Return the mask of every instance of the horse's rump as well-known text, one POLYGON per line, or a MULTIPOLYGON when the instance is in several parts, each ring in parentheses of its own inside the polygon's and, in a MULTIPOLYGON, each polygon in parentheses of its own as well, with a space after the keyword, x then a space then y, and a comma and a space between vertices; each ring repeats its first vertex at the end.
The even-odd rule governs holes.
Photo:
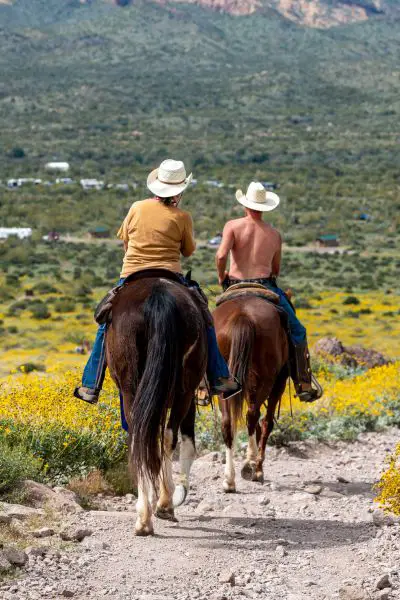
POLYGON ((122 393, 131 439, 131 458, 133 465, 141 477, 154 480, 158 475, 164 455, 163 437, 169 409, 177 414, 178 421, 183 419, 188 409, 186 396, 192 393, 199 383, 205 368, 205 327, 199 310, 186 289, 179 284, 159 278, 150 278, 139 281, 121 290, 113 306, 113 318, 106 335, 107 360, 111 373, 122 393))
POLYGON ((239 403, 239 399, 235 400, 235 405, 232 409, 235 424, 241 416, 244 399, 261 395, 266 399, 273 387, 276 377, 285 365, 288 359, 288 343, 286 333, 282 325, 280 315, 275 305, 257 297, 250 296, 226 301, 215 309, 213 313, 219 346, 224 357, 228 360, 231 371, 239 380, 243 389, 239 403))

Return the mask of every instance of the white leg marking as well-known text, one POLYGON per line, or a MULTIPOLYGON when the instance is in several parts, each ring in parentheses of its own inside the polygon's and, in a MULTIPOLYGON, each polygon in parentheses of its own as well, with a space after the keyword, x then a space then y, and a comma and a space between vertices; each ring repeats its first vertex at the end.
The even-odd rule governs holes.
POLYGON ((258 450, 256 439, 256 434, 254 433, 253 435, 249 437, 249 440, 247 450, 247 462, 255 462, 256 458, 257 458, 258 450))
POLYGON ((180 465, 181 475, 180 477, 182 485, 189 489, 189 484, 190 472, 191 468, 196 456, 195 448, 192 440, 189 436, 183 435, 182 438, 180 448, 180 465))
POLYGON ((138 484, 138 500, 136 505, 137 513, 138 514, 135 529, 136 535, 149 535, 153 533, 152 516, 152 512, 148 496, 149 484, 140 477, 138 484))
POLYGON ((223 482, 223 487, 226 492, 233 492, 236 490, 235 481, 235 475, 234 454, 235 440, 233 440, 231 448, 226 447, 226 463, 224 472, 225 478, 223 482))
POLYGON ((172 499, 175 487, 174 484, 172 470, 172 453, 173 433, 171 429, 166 429, 165 432, 164 437, 165 459, 164 459, 161 471, 160 494, 160 498, 158 504, 158 506, 169 509, 172 508, 172 499))

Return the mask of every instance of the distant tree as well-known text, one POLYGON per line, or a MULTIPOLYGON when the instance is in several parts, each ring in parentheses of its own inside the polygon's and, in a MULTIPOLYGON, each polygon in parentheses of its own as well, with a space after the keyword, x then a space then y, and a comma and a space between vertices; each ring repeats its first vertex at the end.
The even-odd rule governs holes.
POLYGON ((11 157, 17 159, 21 159, 25 157, 26 155, 24 149, 21 147, 13 147, 10 153, 11 157))

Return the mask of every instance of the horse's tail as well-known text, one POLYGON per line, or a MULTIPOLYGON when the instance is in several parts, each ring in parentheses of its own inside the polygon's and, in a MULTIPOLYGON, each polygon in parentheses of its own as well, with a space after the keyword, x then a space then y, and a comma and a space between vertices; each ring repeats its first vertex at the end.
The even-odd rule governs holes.
POLYGON ((138 475, 154 483, 159 473, 164 455, 164 433, 168 409, 171 405, 176 389, 180 384, 180 373, 182 362, 182 353, 179 333, 182 327, 182 322, 176 300, 162 282, 155 284, 150 295, 145 302, 143 308, 145 328, 144 343, 148 345, 143 374, 140 379, 131 410, 132 436, 131 457, 132 465, 138 475))
POLYGON ((237 425, 243 416, 243 406, 245 398, 248 396, 249 386, 249 379, 251 370, 256 331, 253 321, 246 314, 238 314, 231 323, 231 344, 229 360, 229 367, 231 374, 238 379, 242 387, 242 392, 238 394, 228 401, 230 406, 231 418, 234 429, 236 432, 237 425))

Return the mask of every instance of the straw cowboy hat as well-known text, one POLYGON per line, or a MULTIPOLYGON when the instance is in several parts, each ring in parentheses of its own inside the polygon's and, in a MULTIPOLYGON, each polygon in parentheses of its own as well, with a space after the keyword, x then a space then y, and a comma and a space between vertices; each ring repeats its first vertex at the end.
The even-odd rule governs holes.
POLYGON ((181 194, 188 186, 192 179, 192 173, 187 177, 185 167, 183 162, 170 159, 167 159, 161 163, 158 169, 153 170, 149 175, 147 179, 147 188, 158 197, 166 198, 175 196, 181 194))
POLYGON ((236 200, 244 206, 250 209, 258 211, 272 211, 279 205, 280 199, 278 195, 272 192, 267 191, 261 183, 251 182, 249 186, 246 194, 243 194, 242 190, 237 190, 236 195, 236 200))

